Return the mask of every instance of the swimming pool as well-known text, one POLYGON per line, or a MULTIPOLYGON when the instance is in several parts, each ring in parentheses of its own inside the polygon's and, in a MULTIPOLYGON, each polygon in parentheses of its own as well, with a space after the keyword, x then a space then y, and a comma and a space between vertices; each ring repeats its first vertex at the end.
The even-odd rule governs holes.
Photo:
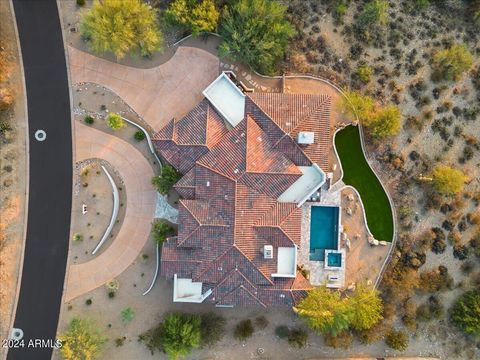
POLYGON ((311 206, 310 233, 310 261, 325 261, 325 249, 338 250, 338 234, 339 212, 339 207, 321 206, 311 206))

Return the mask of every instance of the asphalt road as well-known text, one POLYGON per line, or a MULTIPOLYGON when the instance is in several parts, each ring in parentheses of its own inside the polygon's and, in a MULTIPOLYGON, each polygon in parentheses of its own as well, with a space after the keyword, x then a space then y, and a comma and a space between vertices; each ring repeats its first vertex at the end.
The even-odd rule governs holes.
POLYGON ((15 316, 14 327, 24 330, 24 345, 8 351, 7 360, 43 360, 51 359, 52 349, 46 340, 55 340, 62 296, 68 251, 71 210, 72 184, 72 141, 70 103, 66 62, 59 17, 56 0, 13 0, 14 10, 18 28, 26 82, 29 132, 29 167, 30 171, 27 230, 23 269, 19 299, 15 316), (38 130, 44 130, 46 134, 44 141, 37 141, 35 135, 38 130))

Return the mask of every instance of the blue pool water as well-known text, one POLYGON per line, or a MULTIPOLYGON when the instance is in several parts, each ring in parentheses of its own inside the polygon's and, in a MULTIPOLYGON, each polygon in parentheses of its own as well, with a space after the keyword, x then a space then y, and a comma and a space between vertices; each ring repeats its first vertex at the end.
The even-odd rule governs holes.
POLYGON ((327 258, 327 263, 329 267, 341 267, 341 263, 342 255, 339 253, 329 253, 328 255, 327 253, 328 260, 327 258))
POLYGON ((318 206, 311 206, 311 213, 310 236, 310 261, 325 261, 324 249, 329 249, 336 250, 338 247, 338 229, 339 209, 338 207, 318 206))

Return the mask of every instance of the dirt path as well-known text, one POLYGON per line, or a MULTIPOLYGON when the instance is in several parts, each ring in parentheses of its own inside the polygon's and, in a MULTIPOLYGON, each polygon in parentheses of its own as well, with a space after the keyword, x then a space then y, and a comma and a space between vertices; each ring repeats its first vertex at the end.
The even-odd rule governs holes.
MULTIPOLYGON (((9 124, 11 130, 0 133, 0 189, 1 193, 0 204, 0 339, 6 338, 13 314, 24 240, 24 229, 27 176, 26 149, 27 123, 25 111, 25 98, 19 53, 17 45, 14 24, 9 1, 0 1, 0 42, 2 46, 0 53, 1 70, 0 82, 13 90, 15 98, 15 102, 11 110, 0 111, 0 123, 9 124)), ((0 358, 3 357, 3 346, 0 350, 0 358)))

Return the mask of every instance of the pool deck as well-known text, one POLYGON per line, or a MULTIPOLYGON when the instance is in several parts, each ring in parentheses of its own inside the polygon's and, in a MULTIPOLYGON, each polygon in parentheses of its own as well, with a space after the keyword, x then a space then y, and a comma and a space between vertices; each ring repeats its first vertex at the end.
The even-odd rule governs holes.
POLYGON ((350 248, 346 250, 346 287, 365 280, 375 283, 382 265, 388 254, 391 244, 381 245, 375 246, 368 243, 367 234, 368 232, 366 228, 362 208, 357 194, 351 188, 345 188, 341 191, 342 221, 343 229, 350 241, 350 248), (350 216, 347 212, 348 208, 351 212, 350 216))
POLYGON ((309 280, 313 286, 326 285, 329 274, 339 275, 341 287, 351 287, 364 280, 374 283, 379 273, 382 264, 388 254, 391 244, 374 246, 368 243, 368 231, 366 227, 362 208, 357 194, 350 188, 345 188, 338 183, 328 190, 321 190, 320 202, 307 202, 302 207, 302 233, 301 242, 298 253, 298 264, 309 272, 309 280), (324 261, 310 261, 310 219, 312 206, 336 206, 341 208, 341 227, 338 229, 346 235, 341 235, 340 248, 345 251, 344 264, 340 270, 326 270, 324 261), (349 240, 349 247, 343 237, 346 236, 349 240))
MULTIPOLYGON (((341 206, 341 201, 340 192, 328 193, 328 196, 321 196, 321 201, 317 202, 307 202, 302 207, 302 234, 300 247, 298 253, 298 264, 303 266, 305 270, 309 271, 309 280, 312 285, 317 286, 326 284, 330 274, 339 276, 339 280, 338 282, 343 288, 345 281, 345 266, 337 270, 331 270, 325 269, 325 261, 310 261, 310 229, 311 207, 314 206, 341 206)), ((343 229, 339 228, 339 232, 343 229)))

